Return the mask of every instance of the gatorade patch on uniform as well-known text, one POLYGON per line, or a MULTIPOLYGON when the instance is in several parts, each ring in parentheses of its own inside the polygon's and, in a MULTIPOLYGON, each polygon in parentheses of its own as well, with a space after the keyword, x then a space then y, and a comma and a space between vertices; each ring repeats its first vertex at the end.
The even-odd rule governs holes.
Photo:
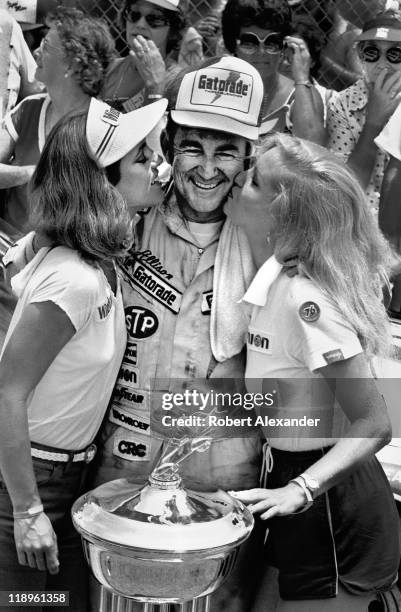
POLYGON ((148 461, 150 458, 151 445, 149 440, 137 434, 133 434, 132 432, 126 430, 124 431, 116 431, 114 435, 113 448, 113 454, 128 461, 148 461))
POLYGON ((207 291, 202 293, 202 297, 201 310, 202 314, 206 315, 211 314, 211 310, 213 295, 213 290, 209 290, 207 291))
POLYGON ((134 431, 148 436, 150 433, 150 416, 141 414, 137 412, 127 410, 121 407, 112 406, 109 415, 109 420, 114 423, 131 431, 134 431))
POLYGON ((255 329, 250 327, 247 333, 247 347, 252 350, 265 354, 272 354, 272 350, 271 343, 272 339, 271 335, 267 336, 266 332, 255 329))
POLYGON ((149 267, 145 265, 143 261, 135 261, 133 268, 129 274, 126 272, 129 279, 136 287, 144 292, 175 314, 179 314, 182 298, 182 293, 153 270, 149 267))
POLYGON ((309 301, 302 304, 299 309, 299 314, 302 319, 307 322, 310 323, 314 322, 318 320, 320 316, 320 308, 315 302, 309 301))
POLYGON ((341 349, 335 349, 330 351, 322 354, 327 364, 331 364, 339 361, 343 361, 345 359, 341 349))

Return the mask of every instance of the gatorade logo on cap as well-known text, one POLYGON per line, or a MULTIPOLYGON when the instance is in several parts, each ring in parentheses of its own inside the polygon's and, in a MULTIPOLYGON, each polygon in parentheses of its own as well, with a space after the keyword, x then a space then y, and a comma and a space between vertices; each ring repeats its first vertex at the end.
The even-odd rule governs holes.
POLYGON ((209 69, 208 74, 199 70, 191 98, 191 103, 197 105, 210 105, 217 106, 234 110, 245 113, 249 113, 253 84, 253 79, 251 75, 219 68, 215 68, 212 73, 209 69))

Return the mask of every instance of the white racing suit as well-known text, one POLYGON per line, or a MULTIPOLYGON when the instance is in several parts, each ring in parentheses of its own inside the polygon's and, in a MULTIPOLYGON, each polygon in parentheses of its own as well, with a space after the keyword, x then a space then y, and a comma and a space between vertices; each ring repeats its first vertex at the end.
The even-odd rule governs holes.
MULTIPOLYGON (((197 244, 174 202, 150 210, 137 225, 137 242, 131 256, 126 259, 122 267, 123 290, 128 338, 126 351, 109 410, 99 437, 99 450, 93 486, 118 478, 129 477, 133 482, 145 484, 165 445, 167 436, 195 435, 194 429, 162 427, 162 415, 174 414, 174 410, 165 411, 162 406, 163 393, 196 388, 206 392, 213 384, 213 379, 229 379, 230 392, 243 391, 245 356, 244 352, 220 363, 213 358, 210 343, 210 316, 213 291, 213 274, 218 238, 203 250, 197 244)), ((207 433, 214 438, 208 451, 191 455, 180 464, 180 474, 186 486, 195 490, 242 489, 257 487, 261 458, 261 440, 255 427, 245 427, 234 437, 229 427, 216 427, 207 433)), ((243 611, 250 609, 247 600, 253 589, 249 579, 258 558, 253 543, 244 550, 246 568, 239 563, 233 577, 213 595, 212 610, 243 611)), ((188 406, 184 413, 189 414, 196 409, 188 406)))

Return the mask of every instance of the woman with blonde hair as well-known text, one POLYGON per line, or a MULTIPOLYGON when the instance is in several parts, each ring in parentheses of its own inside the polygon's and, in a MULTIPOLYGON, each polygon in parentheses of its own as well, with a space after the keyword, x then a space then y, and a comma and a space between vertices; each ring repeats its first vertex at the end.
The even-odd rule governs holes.
POLYGON ((247 341, 247 384, 250 391, 273 389, 276 399, 274 407, 264 415, 279 418, 277 428, 268 423, 263 429, 267 440, 265 474, 260 488, 233 493, 268 522, 267 557, 279 569, 280 610, 337 610, 365 610, 377 592, 390 589, 396 578, 399 559, 398 516, 387 480, 374 454, 390 440, 391 428, 383 399, 375 385, 371 369, 373 355, 387 354, 390 344, 389 328, 382 300, 382 286, 393 257, 368 208, 363 191, 353 174, 333 155, 317 145, 276 133, 267 139, 243 187, 226 206, 226 214, 246 232, 259 271, 244 297, 253 306, 247 341), (290 256, 298 258, 298 274, 290 278, 282 269, 282 263, 290 256))

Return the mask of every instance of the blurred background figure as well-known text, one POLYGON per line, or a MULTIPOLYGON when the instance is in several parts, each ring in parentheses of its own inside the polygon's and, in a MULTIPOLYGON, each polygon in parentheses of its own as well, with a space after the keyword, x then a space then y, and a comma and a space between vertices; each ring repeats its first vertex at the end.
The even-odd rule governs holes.
POLYGON ((187 22, 178 0, 124 0, 119 18, 120 27, 124 34, 130 52, 126 57, 117 59, 111 64, 101 96, 105 100, 115 108, 128 112, 162 97, 165 88, 178 73, 182 69, 203 59, 201 36, 192 28, 187 32, 187 22), (181 48, 184 41, 187 48, 181 48))
POLYGON ((396 11, 386 11, 364 24, 362 32, 357 39, 357 50, 364 75, 356 83, 343 91, 334 93, 329 102, 327 125, 329 136, 328 147, 341 157, 355 171, 365 191, 373 210, 377 212, 379 204, 381 184, 386 161, 386 154, 378 149, 374 141, 400 102, 401 88, 401 13, 396 11))
POLYGON ((320 96, 310 80, 310 72, 311 58, 304 40, 292 34, 291 11, 287 2, 279 0, 228 0, 222 15, 222 29, 225 45, 228 51, 253 65, 260 73, 264 86, 264 96, 262 110, 261 135, 271 131, 286 131, 322 144, 325 140, 323 103, 320 96), (285 52, 290 66, 290 78, 280 73, 280 67, 285 52))

